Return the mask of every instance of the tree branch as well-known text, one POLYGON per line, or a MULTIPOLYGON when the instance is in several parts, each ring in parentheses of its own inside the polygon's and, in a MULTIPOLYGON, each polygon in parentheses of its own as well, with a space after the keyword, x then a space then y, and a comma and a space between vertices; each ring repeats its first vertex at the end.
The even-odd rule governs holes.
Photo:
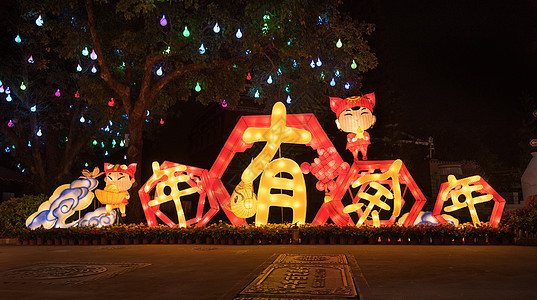
POLYGON ((130 101, 130 92, 128 85, 123 84, 117 80, 112 76, 108 62, 105 58, 101 43, 97 31, 94 9, 92 0, 86 0, 86 7, 88 18, 88 23, 94 47, 97 55, 101 70, 100 76, 108 85, 113 91, 117 93, 124 102, 130 101))

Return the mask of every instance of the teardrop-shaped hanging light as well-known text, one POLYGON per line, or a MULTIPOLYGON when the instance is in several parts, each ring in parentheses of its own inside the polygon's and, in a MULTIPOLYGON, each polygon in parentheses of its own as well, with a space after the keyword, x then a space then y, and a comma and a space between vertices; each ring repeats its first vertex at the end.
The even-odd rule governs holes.
POLYGON ((319 57, 318 58, 318 59, 316 63, 316 64, 318 67, 322 66, 322 63, 319 57))
POLYGON ((270 74, 267 80, 267 83, 270 84, 274 83, 273 82, 271 75, 270 74))
POLYGON ((30 109, 31 112, 36 112, 36 105, 33 105, 30 109))
POLYGON ((97 58, 97 54, 96 54, 94 49, 92 49, 92 51, 90 55, 90 57, 92 60, 96 60, 97 58))
POLYGON ((80 96, 79 91, 77 90, 74 96, 76 97, 74 98, 79 98, 80 96))
POLYGON ((41 138, 42 134, 41 128, 39 128, 36 134, 39 138, 40 136, 41 138))
POLYGON ((188 38, 190 36, 190 32, 187 27, 188 26, 185 26, 184 31, 182 33, 184 37, 188 38))
POLYGON ((348 82, 346 82, 344 87, 346 88, 344 89, 348 89, 346 90, 350 89, 350 83, 348 82))
POLYGON ((204 54, 206 50, 203 44, 204 43, 202 43, 199 48, 199 52, 200 54, 204 54))
POLYGON ((341 48, 343 45, 341 39, 338 39, 337 44, 336 42, 336 47, 339 48, 341 48))
POLYGON ((28 63, 33 64, 34 62, 33 56, 31 55, 28 59, 28 63))
POLYGON ((81 72, 82 70, 82 68, 80 64, 78 64, 76 68, 77 73, 78 72, 81 72))
POLYGON ((115 106, 114 98, 113 97, 109 100, 108 105, 108 106, 113 107, 115 106))
POLYGON ((335 71, 335 76, 338 77, 342 76, 341 75, 340 71, 338 70, 335 71))
POLYGON ((159 123, 162 125, 163 123, 164 125, 164 121, 163 118, 161 118, 159 123))
POLYGON ((225 99, 222 99, 222 103, 221 104, 223 108, 226 108, 228 105, 225 99))
POLYGON ((291 104, 292 99, 291 99, 290 95, 288 95, 286 101, 288 104, 291 104))
POLYGON ((336 83, 334 78, 332 78, 330 82, 331 87, 332 86, 335 86, 336 83))
POLYGON ((26 86, 25 86, 24 82, 21 82, 20 88, 22 91, 26 90, 26 86))
POLYGON ((246 77, 246 78, 248 81, 252 79, 251 75, 249 72, 246 77))
POLYGON ((161 65, 157 71, 156 70, 156 75, 158 76, 162 76, 163 74, 163 69, 161 65))
POLYGON ((88 56, 89 55, 89 51, 87 47, 85 47, 82 51, 82 55, 84 56, 88 56))
POLYGON ((4 93, 5 90, 4 89, 3 85, 0 85, 0 93, 4 93))
POLYGON ((39 15, 37 19, 35 21, 36 25, 40 27, 44 24, 44 22, 42 18, 42 15, 39 15))
POLYGON ((165 16, 164 14, 160 20, 160 25, 164 27, 165 26, 167 25, 167 21, 165 16))
POLYGON ((96 67, 94 66, 96 65, 93 65, 91 71, 92 73, 96 73, 97 71, 96 67))
POLYGON ((213 30, 215 33, 219 33, 220 31, 220 25, 219 27, 218 23, 217 21, 213 28, 213 30))
POLYGON ((15 42, 17 43, 21 43, 22 40, 21 39, 18 33, 17 36, 15 38, 15 42))
POLYGON ((314 60, 312 60, 310 64, 311 68, 315 68, 316 65, 314 60))
POLYGON ((357 65, 354 59, 353 60, 351 66, 352 69, 356 69, 357 67, 357 65))
POLYGON ((85 120, 84 116, 80 116, 82 117, 78 120, 82 123, 86 122, 85 121, 85 120))
POLYGON ((198 81, 195 87, 195 91, 197 92, 200 92, 202 88, 201 87, 199 82, 198 81))
POLYGON ((57 89, 56 93, 55 91, 55 96, 58 97, 62 96, 61 95, 60 89, 57 89))
POLYGON ((11 102, 12 100, 12 99, 11 95, 7 95, 6 100, 7 102, 11 102))
POLYGON ((10 88, 11 87, 6 87, 5 92, 6 94, 10 94, 11 93, 10 88))
POLYGON ((241 39, 243 35, 240 29, 241 28, 239 28, 236 33, 235 35, 237 39, 241 39))
POLYGON ((254 97, 256 98, 260 98, 260 94, 259 90, 256 90, 254 97))

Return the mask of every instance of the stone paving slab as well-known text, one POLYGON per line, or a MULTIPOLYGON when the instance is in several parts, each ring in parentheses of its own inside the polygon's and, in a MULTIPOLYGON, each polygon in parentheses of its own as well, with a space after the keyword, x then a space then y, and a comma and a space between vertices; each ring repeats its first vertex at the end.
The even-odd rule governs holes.
POLYGON ((114 246, 0 246, 0 274, 30 265, 53 263, 78 264, 89 262, 106 266, 117 264, 150 264, 86 281, 70 282, 63 279, 35 280, 16 282, 10 280, 0 281, 0 293, 2 299, 93 299, 97 298, 142 299, 233 299, 281 254, 313 255, 344 254, 351 271, 360 299, 534 299, 537 294, 537 247, 505 246, 451 246, 359 245, 276 245, 254 246, 196 245, 118 245, 114 246), (49 283, 57 280, 57 284, 49 283))
POLYGON ((280 254, 273 263, 269 266, 244 289, 243 289, 235 299, 239 300, 260 299, 334 299, 358 299, 358 297, 351 272, 345 255, 341 254, 304 255, 298 254, 280 254))

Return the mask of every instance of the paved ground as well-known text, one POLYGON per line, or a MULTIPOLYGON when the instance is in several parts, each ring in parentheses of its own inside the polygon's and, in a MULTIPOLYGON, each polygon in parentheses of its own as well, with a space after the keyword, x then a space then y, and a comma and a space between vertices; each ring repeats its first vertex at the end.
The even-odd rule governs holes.
POLYGON ((537 299, 537 247, 507 246, 467 246, 339 245, 286 245, 244 246, 204 245, 120 245, 116 246, 0 246, 0 299, 102 299, 106 298, 129 299, 231 299, 271 262, 278 254, 287 253, 310 254, 346 254, 354 267, 353 274, 362 299, 537 299), (90 267, 87 272, 95 272, 87 276, 34 280, 24 279, 38 276, 50 276, 50 273, 38 274, 34 266, 53 263, 73 264, 86 262, 90 267))

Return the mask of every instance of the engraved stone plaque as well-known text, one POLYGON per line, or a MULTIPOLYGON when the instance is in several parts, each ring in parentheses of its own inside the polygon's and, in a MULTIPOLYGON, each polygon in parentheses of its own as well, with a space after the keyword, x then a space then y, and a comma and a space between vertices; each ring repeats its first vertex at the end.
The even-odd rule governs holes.
POLYGON ((357 299, 357 295, 351 272, 344 255, 306 255, 282 254, 237 296, 236 299, 357 299))

